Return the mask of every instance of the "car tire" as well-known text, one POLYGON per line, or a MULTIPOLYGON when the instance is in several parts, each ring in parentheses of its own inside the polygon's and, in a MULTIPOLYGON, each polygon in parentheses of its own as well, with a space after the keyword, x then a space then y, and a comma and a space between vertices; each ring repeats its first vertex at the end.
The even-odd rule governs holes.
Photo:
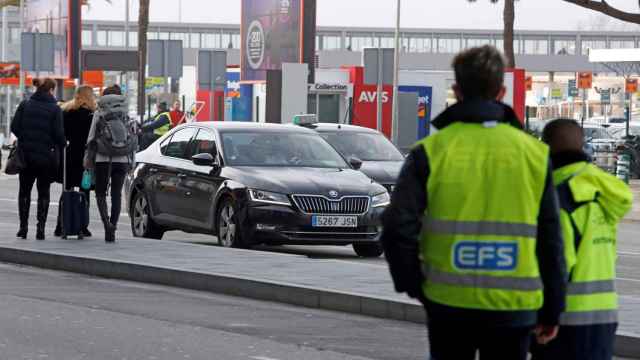
POLYGON ((238 208, 236 202, 231 198, 224 198, 218 208, 216 220, 217 226, 217 236, 219 245, 228 248, 247 248, 249 247, 244 240, 241 228, 238 224, 237 217, 238 208))
POLYGON ((135 194, 133 199, 130 211, 131 217, 131 226, 134 237, 145 238, 159 240, 164 236, 164 231, 160 226, 155 223, 151 217, 148 198, 144 192, 140 191, 135 194))
POLYGON ((354 243, 353 246, 355 252, 359 257, 368 258, 375 258, 380 257, 383 253, 383 249, 380 243, 354 243))

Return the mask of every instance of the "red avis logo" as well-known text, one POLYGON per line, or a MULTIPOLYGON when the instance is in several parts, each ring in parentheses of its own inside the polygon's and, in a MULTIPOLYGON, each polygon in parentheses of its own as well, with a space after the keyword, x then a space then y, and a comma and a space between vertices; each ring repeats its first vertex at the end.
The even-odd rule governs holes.
MULTIPOLYGON (((376 103, 377 101, 377 92, 375 91, 362 91, 359 97, 358 103, 376 103)), ((381 93, 381 99, 382 103, 386 103, 389 102, 389 94, 386 90, 381 93)))

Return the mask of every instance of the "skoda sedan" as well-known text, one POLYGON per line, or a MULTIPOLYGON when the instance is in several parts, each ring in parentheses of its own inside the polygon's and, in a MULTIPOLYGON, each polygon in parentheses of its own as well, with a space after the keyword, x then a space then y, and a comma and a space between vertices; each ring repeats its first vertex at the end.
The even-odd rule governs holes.
POLYGON ((134 236, 159 239, 165 231, 175 230, 216 235, 220 244, 226 247, 247 248, 257 244, 334 245, 353 245, 355 252, 361 257, 377 257, 383 252, 378 241, 381 214, 390 201, 388 191, 357 170, 358 162, 351 164, 317 133, 305 128, 271 124, 241 123, 194 123, 176 128, 137 155, 137 165, 127 178, 125 191, 134 236))

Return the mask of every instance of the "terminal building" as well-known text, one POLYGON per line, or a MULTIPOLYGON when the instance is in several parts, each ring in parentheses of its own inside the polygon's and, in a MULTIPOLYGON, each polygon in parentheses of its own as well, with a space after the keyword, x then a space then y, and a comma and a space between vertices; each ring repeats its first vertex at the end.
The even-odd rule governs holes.
MULTIPOLYGON (((527 92, 526 103, 535 110, 529 113, 533 117, 569 116, 574 118, 582 106, 568 96, 567 83, 579 71, 591 71, 596 74, 595 85, 609 88, 624 87, 624 80, 616 77, 599 66, 588 62, 589 49, 640 48, 640 34, 631 32, 609 32, 528 30, 515 32, 516 65, 534 79, 532 90, 527 92), (562 88, 563 97, 551 97, 554 88, 562 88)), ((354 69, 362 65, 362 49, 370 47, 394 47, 394 30, 389 28, 360 28, 319 26, 316 35, 316 83, 309 86, 308 111, 319 115, 320 121, 337 122, 351 122, 360 94, 354 92, 354 69)), ((503 48, 502 30, 425 29, 403 28, 401 34, 401 85, 410 86, 425 85, 421 79, 438 79, 429 84, 429 112, 436 114, 453 99, 449 88, 453 81, 450 64, 454 54, 466 48, 487 44, 503 48)), ((225 49, 228 53, 228 65, 240 64, 240 24, 215 24, 152 22, 149 27, 148 39, 174 39, 183 41, 185 71, 180 83, 180 94, 189 102, 198 99, 195 64, 198 49, 225 49)), ((83 20, 81 38, 83 49, 125 49, 128 41, 129 47, 136 47, 138 41, 135 23, 130 24, 130 31, 126 35, 124 21, 83 20)), ((4 50, 5 61, 18 60, 20 32, 16 14, 10 12, 4 50)), ((613 97, 611 106, 605 107, 598 104, 599 95, 593 91, 588 96, 594 101, 589 106, 591 115, 621 115, 624 98, 613 97)), ((250 108, 251 115, 239 115, 244 120, 259 121, 264 118, 264 109, 253 102, 240 108, 250 108)), ((237 78, 232 77, 227 92, 239 93, 237 78)), ((257 85, 252 87, 253 97, 264 96, 264 86, 257 85)), ((106 81, 118 81, 117 74, 109 74, 106 81)), ((165 87, 157 83, 160 92, 165 87)), ((224 118, 234 117, 228 114, 224 118)))

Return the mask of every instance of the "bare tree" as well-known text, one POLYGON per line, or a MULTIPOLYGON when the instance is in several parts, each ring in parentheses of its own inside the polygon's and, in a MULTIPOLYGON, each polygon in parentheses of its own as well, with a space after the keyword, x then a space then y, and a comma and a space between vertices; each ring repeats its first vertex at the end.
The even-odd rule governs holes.
POLYGON ((146 88, 146 76, 147 54, 147 37, 149 22, 149 16, 150 0, 140 0, 139 4, 138 35, 138 54, 139 58, 138 77, 138 114, 143 117, 145 110, 145 104, 146 96, 145 92, 146 88))
MULTIPOLYGON (((515 64, 514 37, 515 11, 515 0, 505 0, 505 3, 503 11, 503 21, 504 25, 503 32, 503 49, 505 56, 507 59, 507 66, 514 68, 515 64)), ((490 0, 491 3, 497 3, 499 0, 490 0)), ((471 2, 475 2, 478 0, 467 0, 471 2)))
MULTIPOLYGON (((563 0, 563 1, 588 9, 604 14, 623 21, 636 24, 640 24, 640 13, 634 13, 621 10, 610 5, 604 0, 599 1, 591 0, 563 0)), ((639 5, 640 7, 640 0, 639 5)))

